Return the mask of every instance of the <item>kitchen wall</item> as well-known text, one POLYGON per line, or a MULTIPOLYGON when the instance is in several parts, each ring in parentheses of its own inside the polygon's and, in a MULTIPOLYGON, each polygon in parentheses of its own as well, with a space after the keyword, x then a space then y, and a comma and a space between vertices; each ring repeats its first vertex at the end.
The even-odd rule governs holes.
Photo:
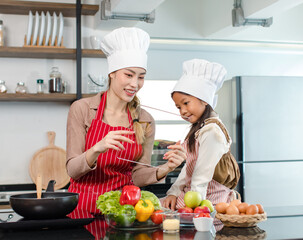
MULTIPOLYGON (((149 57, 149 67, 146 80, 175 80, 180 77, 182 70, 182 62, 192 58, 203 58, 223 64, 227 69, 228 73, 227 80, 239 75, 254 76, 303 76, 303 51, 302 44, 277 44, 269 45, 262 43, 253 42, 207 41, 207 39, 193 40, 198 38, 197 23, 192 29, 190 24, 180 24, 176 25, 170 19, 163 29, 167 30, 169 39, 165 39, 165 32, 159 30, 161 26, 161 22, 165 20, 167 4, 172 4, 172 0, 168 0, 158 7, 155 24, 139 23, 133 24, 150 32, 151 37, 158 37, 153 39, 148 53, 149 57), (171 42, 171 38, 179 38, 183 36, 189 41, 177 40, 171 42)), ((60 147, 65 148, 66 119, 69 107, 68 103, 42 103, 20 102, 0 102, 0 184, 32 183, 28 171, 29 162, 36 151, 48 144, 46 132, 51 130, 57 133, 55 144, 60 147)), ((46 82, 52 66, 58 66, 63 78, 68 82, 68 92, 74 93, 76 86, 76 71, 75 60, 0 58, 0 79, 6 81, 9 92, 13 92, 17 82, 24 81, 31 93, 35 92, 35 80, 42 77, 46 82)), ((4 21, 6 39, 6 46, 22 46, 27 29, 27 16, 8 15, 0 14, 0 18, 4 21)), ((83 59, 83 92, 87 92, 87 74, 89 73, 95 76, 106 75, 106 59, 83 59)), ((95 17, 82 17, 83 48, 91 48, 88 40, 90 35, 104 36, 109 30, 95 29, 99 20, 95 17)), ((75 18, 65 18, 64 46, 71 48, 75 48, 75 18)), ((174 8, 182 9, 182 0, 175 1, 174 8)), ((187 11, 182 18, 190 17, 191 12, 187 11)), ((224 117, 226 108, 223 107, 221 111, 224 117)), ((85 3, 94 3, 99 1, 85 1, 85 3)), ((75 1, 58 1, 72 3, 75 1)))

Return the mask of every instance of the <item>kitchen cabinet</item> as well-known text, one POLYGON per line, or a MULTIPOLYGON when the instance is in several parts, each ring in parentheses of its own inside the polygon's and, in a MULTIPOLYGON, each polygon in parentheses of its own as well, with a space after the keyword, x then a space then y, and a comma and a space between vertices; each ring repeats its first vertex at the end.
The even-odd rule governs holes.
MULTIPOLYGON (((13 58, 28 58, 61 59, 75 59, 77 66, 77 90, 76 94, 28 94, 24 95, 16 94, 6 94, 0 95, 0 101, 57 101, 72 101, 82 97, 81 88, 81 77, 81 62, 82 58, 105 58, 105 54, 101 50, 87 49, 81 49, 81 33, 80 35, 81 25, 77 28, 76 32, 77 40, 77 48, 74 49, 68 48, 32 47, 0 47, 0 57, 13 58)), ((80 23, 81 15, 88 15, 92 16, 96 14, 99 9, 99 5, 80 4, 79 0, 76 4, 43 2, 21 1, 9 1, 5 0, 0 2, 0 13, 5 14, 16 14, 27 15, 29 11, 38 12, 46 11, 59 13, 60 11, 66 17, 76 17, 77 23, 80 23), (78 8, 81 6, 81 14, 78 8)))

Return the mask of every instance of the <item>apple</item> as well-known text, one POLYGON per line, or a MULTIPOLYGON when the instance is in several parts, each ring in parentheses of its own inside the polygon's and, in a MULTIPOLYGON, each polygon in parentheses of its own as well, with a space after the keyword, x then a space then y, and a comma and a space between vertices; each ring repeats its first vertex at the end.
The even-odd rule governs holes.
POLYGON ((178 211, 178 213, 192 213, 195 211, 191 208, 187 207, 182 207, 184 208, 179 208, 178 211))
POLYGON ((178 209, 178 213, 180 213, 180 217, 183 223, 184 222, 191 222, 193 217, 193 212, 194 212, 192 208, 186 207, 182 207, 184 208, 180 208, 178 209))
POLYGON ((194 208, 200 205, 200 204, 202 200, 202 195, 198 192, 193 191, 189 191, 185 193, 184 198, 184 202, 186 206, 190 208, 194 208))
POLYGON ((213 212, 214 211, 214 207, 211 201, 206 199, 204 201, 203 199, 200 205, 201 206, 205 206, 209 208, 210 212, 213 212))
POLYGON ((210 209, 206 206, 199 206, 194 209, 194 213, 210 213, 210 209))

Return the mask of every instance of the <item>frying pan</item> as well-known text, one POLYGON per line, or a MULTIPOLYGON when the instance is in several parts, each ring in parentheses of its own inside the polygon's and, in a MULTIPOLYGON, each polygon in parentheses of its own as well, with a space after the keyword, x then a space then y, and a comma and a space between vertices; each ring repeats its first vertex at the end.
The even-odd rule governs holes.
POLYGON ((78 199, 79 197, 77 193, 59 192, 54 192, 55 180, 50 180, 46 192, 42 193, 41 199, 37 199, 37 193, 19 194, 10 196, 10 204, 13 210, 18 214, 22 216, 27 219, 54 219, 63 218, 75 209, 78 203, 78 199))

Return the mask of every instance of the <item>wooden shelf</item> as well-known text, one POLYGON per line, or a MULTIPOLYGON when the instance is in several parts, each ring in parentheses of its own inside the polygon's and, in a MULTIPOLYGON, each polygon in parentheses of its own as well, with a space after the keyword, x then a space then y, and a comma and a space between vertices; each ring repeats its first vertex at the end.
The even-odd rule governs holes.
MULTIPOLYGON (((25 1, 17 1, 5 0, 1 0, 0 3, 0 13, 3 14, 9 14, 28 15, 30 11, 34 12, 38 11, 40 15, 43 10, 44 12, 49 11, 52 16, 53 11, 57 13, 62 12, 63 16, 66 17, 76 17, 76 4, 60 3, 45 2, 25 1)), ((99 9, 99 5, 82 4, 82 10, 81 15, 89 15, 93 16, 97 13, 99 9)))
POLYGON ((0 101, 16 101, 35 102, 71 102, 75 100, 76 100, 76 94, 67 94, 55 93, 47 94, 49 93, 41 94, 22 94, 6 93, 2 93, 4 94, 0 94, 0 101))
MULTIPOLYGON (((60 48, 38 47, 0 47, 0 57, 23 58, 35 58, 58 59, 76 59, 76 49, 66 48, 60 48)), ((106 57, 104 53, 100 50, 90 49, 83 49, 82 52, 82 57, 87 58, 104 58, 106 57)))
MULTIPOLYGON (((0 102, 2 101, 11 102, 15 101, 22 102, 72 102, 76 100, 76 94, 70 94, 54 93, 34 94, 27 93, 27 94, 4 93, 3 93, 0 93, 0 102)), ((82 98, 91 97, 97 95, 95 94, 82 94, 82 98)))

